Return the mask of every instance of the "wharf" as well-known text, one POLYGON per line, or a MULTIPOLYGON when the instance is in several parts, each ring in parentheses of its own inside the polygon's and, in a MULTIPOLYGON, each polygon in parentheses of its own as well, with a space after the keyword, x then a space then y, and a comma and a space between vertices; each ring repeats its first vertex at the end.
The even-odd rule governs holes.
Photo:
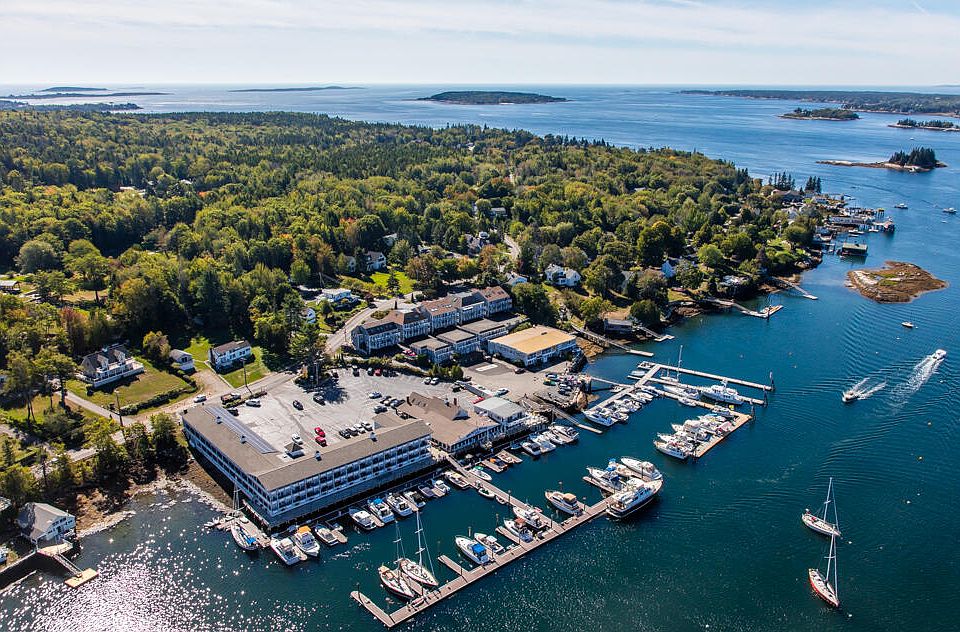
POLYGON ((697 444, 692 454, 695 459, 702 457, 714 447, 721 443, 723 440, 752 419, 752 417, 743 413, 735 412, 735 416, 730 422, 733 426, 732 430, 722 436, 715 436, 709 441, 697 444))
MULTIPOLYGON (((497 532, 511 540, 515 544, 499 555, 494 555, 488 564, 471 569, 465 569, 457 563, 444 555, 439 557, 440 561, 458 576, 433 590, 425 592, 394 612, 388 613, 359 591, 351 591, 351 598, 366 609, 388 629, 407 621, 417 614, 427 609, 475 582, 489 575, 546 543, 603 514, 607 506, 607 500, 602 500, 596 504, 585 507, 582 514, 568 518, 559 523, 550 521, 548 527, 537 535, 531 542, 521 543, 502 527, 497 527, 497 532)), ((527 506, 513 499, 510 500, 516 506, 527 506)))
POLYGON ((605 347, 614 347, 630 354, 648 357, 653 357, 654 353, 630 348, 626 345, 610 339, 606 337, 576 326, 577 325, 571 325, 577 334, 596 344, 605 347))
POLYGON ((75 545, 68 543, 48 546, 37 549, 37 553, 55 561, 71 575, 64 581, 70 588, 77 588, 98 576, 98 571, 91 568, 84 569, 82 570, 66 557, 65 554, 73 550, 75 545))

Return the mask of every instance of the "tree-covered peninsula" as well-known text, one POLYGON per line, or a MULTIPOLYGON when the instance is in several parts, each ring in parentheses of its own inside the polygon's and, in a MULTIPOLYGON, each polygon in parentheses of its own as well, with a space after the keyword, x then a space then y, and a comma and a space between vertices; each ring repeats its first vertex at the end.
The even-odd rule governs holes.
POLYGON ((792 111, 781 115, 781 118, 808 120, 852 121, 860 118, 856 112, 850 110, 839 108, 828 108, 806 109, 798 107, 792 111))
POLYGON ((681 92, 687 94, 713 95, 761 99, 769 99, 831 103, 839 103, 843 109, 866 112, 886 112, 904 114, 939 114, 951 116, 960 116, 960 95, 951 94, 870 91, 764 89, 738 89, 734 90, 686 90, 681 92))
POLYGON ((418 100, 468 105, 533 104, 544 103, 565 102, 569 99, 533 93, 501 91, 447 91, 424 97, 418 100))

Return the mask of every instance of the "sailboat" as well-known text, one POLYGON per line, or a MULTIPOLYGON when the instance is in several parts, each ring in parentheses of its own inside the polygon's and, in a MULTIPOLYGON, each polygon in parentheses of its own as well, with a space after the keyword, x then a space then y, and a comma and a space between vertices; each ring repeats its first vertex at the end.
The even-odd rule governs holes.
POLYGON ((385 565, 381 565, 378 569, 378 573, 382 584, 388 591, 399 597, 406 599, 413 599, 416 595, 404 578, 400 568, 400 560, 403 559, 402 548, 399 527, 399 523, 396 523, 396 568, 392 569, 385 565))
POLYGON ((821 573, 818 568, 814 568, 808 569, 808 575, 810 584, 814 592, 823 600, 833 608, 839 608, 840 604, 838 591, 837 574, 836 543, 836 535, 831 535, 831 539, 827 561, 826 573, 821 573))
POLYGON ((406 578, 414 581, 423 586, 431 588, 437 588, 439 584, 436 578, 429 552, 426 546, 419 512, 416 513, 416 531, 418 543, 417 552, 418 560, 415 562, 407 557, 400 557, 398 560, 398 567, 402 573, 406 578), (426 559, 429 569, 424 564, 424 553, 426 553, 426 559))
POLYGON ((818 533, 833 537, 841 536, 836 509, 836 505, 833 496, 832 476, 829 480, 827 495, 823 505, 822 511, 816 514, 806 510, 802 516, 802 522, 812 530, 818 533), (833 512, 832 523, 828 516, 832 504, 833 512))
POLYGON ((681 383, 680 382, 680 370, 682 363, 682 353, 683 347, 681 344, 678 355, 678 360, 676 370, 676 376, 671 376, 668 369, 664 375, 660 377, 661 381, 669 382, 677 384, 681 383))

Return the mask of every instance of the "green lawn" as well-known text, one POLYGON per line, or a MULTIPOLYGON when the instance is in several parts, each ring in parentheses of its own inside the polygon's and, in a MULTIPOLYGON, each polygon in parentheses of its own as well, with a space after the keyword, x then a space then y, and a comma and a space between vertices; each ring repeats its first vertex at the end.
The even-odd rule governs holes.
MULTIPOLYGON (((404 271, 395 271, 394 273, 398 280, 400 285, 400 293, 407 294, 413 291, 413 280, 408 277, 404 271)), ((386 290, 387 286, 387 281, 389 277, 389 272, 381 272, 373 272, 370 277, 374 284, 386 290)))
MULTIPOLYGON (((263 350, 258 346, 252 346, 253 357, 246 365, 246 375, 248 384, 264 377, 270 373, 270 369, 263 363, 263 350)), ((222 377, 235 388, 244 386, 244 369, 240 368, 231 372, 222 374, 222 377)))
MULTIPOLYGON (((145 370, 143 374, 104 386, 96 390, 89 397, 86 393, 86 384, 79 380, 68 380, 67 385, 68 389, 77 395, 108 409, 111 403, 115 405, 118 395, 121 406, 136 404, 147 400, 156 395, 181 387, 188 387, 187 383, 179 377, 170 373, 158 370, 142 358, 137 359, 144 364, 145 370)), ((190 393, 185 393, 182 397, 186 397, 190 393)))

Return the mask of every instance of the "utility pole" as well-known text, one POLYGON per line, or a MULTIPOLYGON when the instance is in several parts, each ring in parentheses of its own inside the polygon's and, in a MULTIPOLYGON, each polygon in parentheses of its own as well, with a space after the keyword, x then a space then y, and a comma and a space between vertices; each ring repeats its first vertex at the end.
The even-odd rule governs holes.
POLYGON ((116 407, 119 423, 122 430, 124 427, 122 415, 120 402, 119 395, 118 391, 115 391, 116 407))

